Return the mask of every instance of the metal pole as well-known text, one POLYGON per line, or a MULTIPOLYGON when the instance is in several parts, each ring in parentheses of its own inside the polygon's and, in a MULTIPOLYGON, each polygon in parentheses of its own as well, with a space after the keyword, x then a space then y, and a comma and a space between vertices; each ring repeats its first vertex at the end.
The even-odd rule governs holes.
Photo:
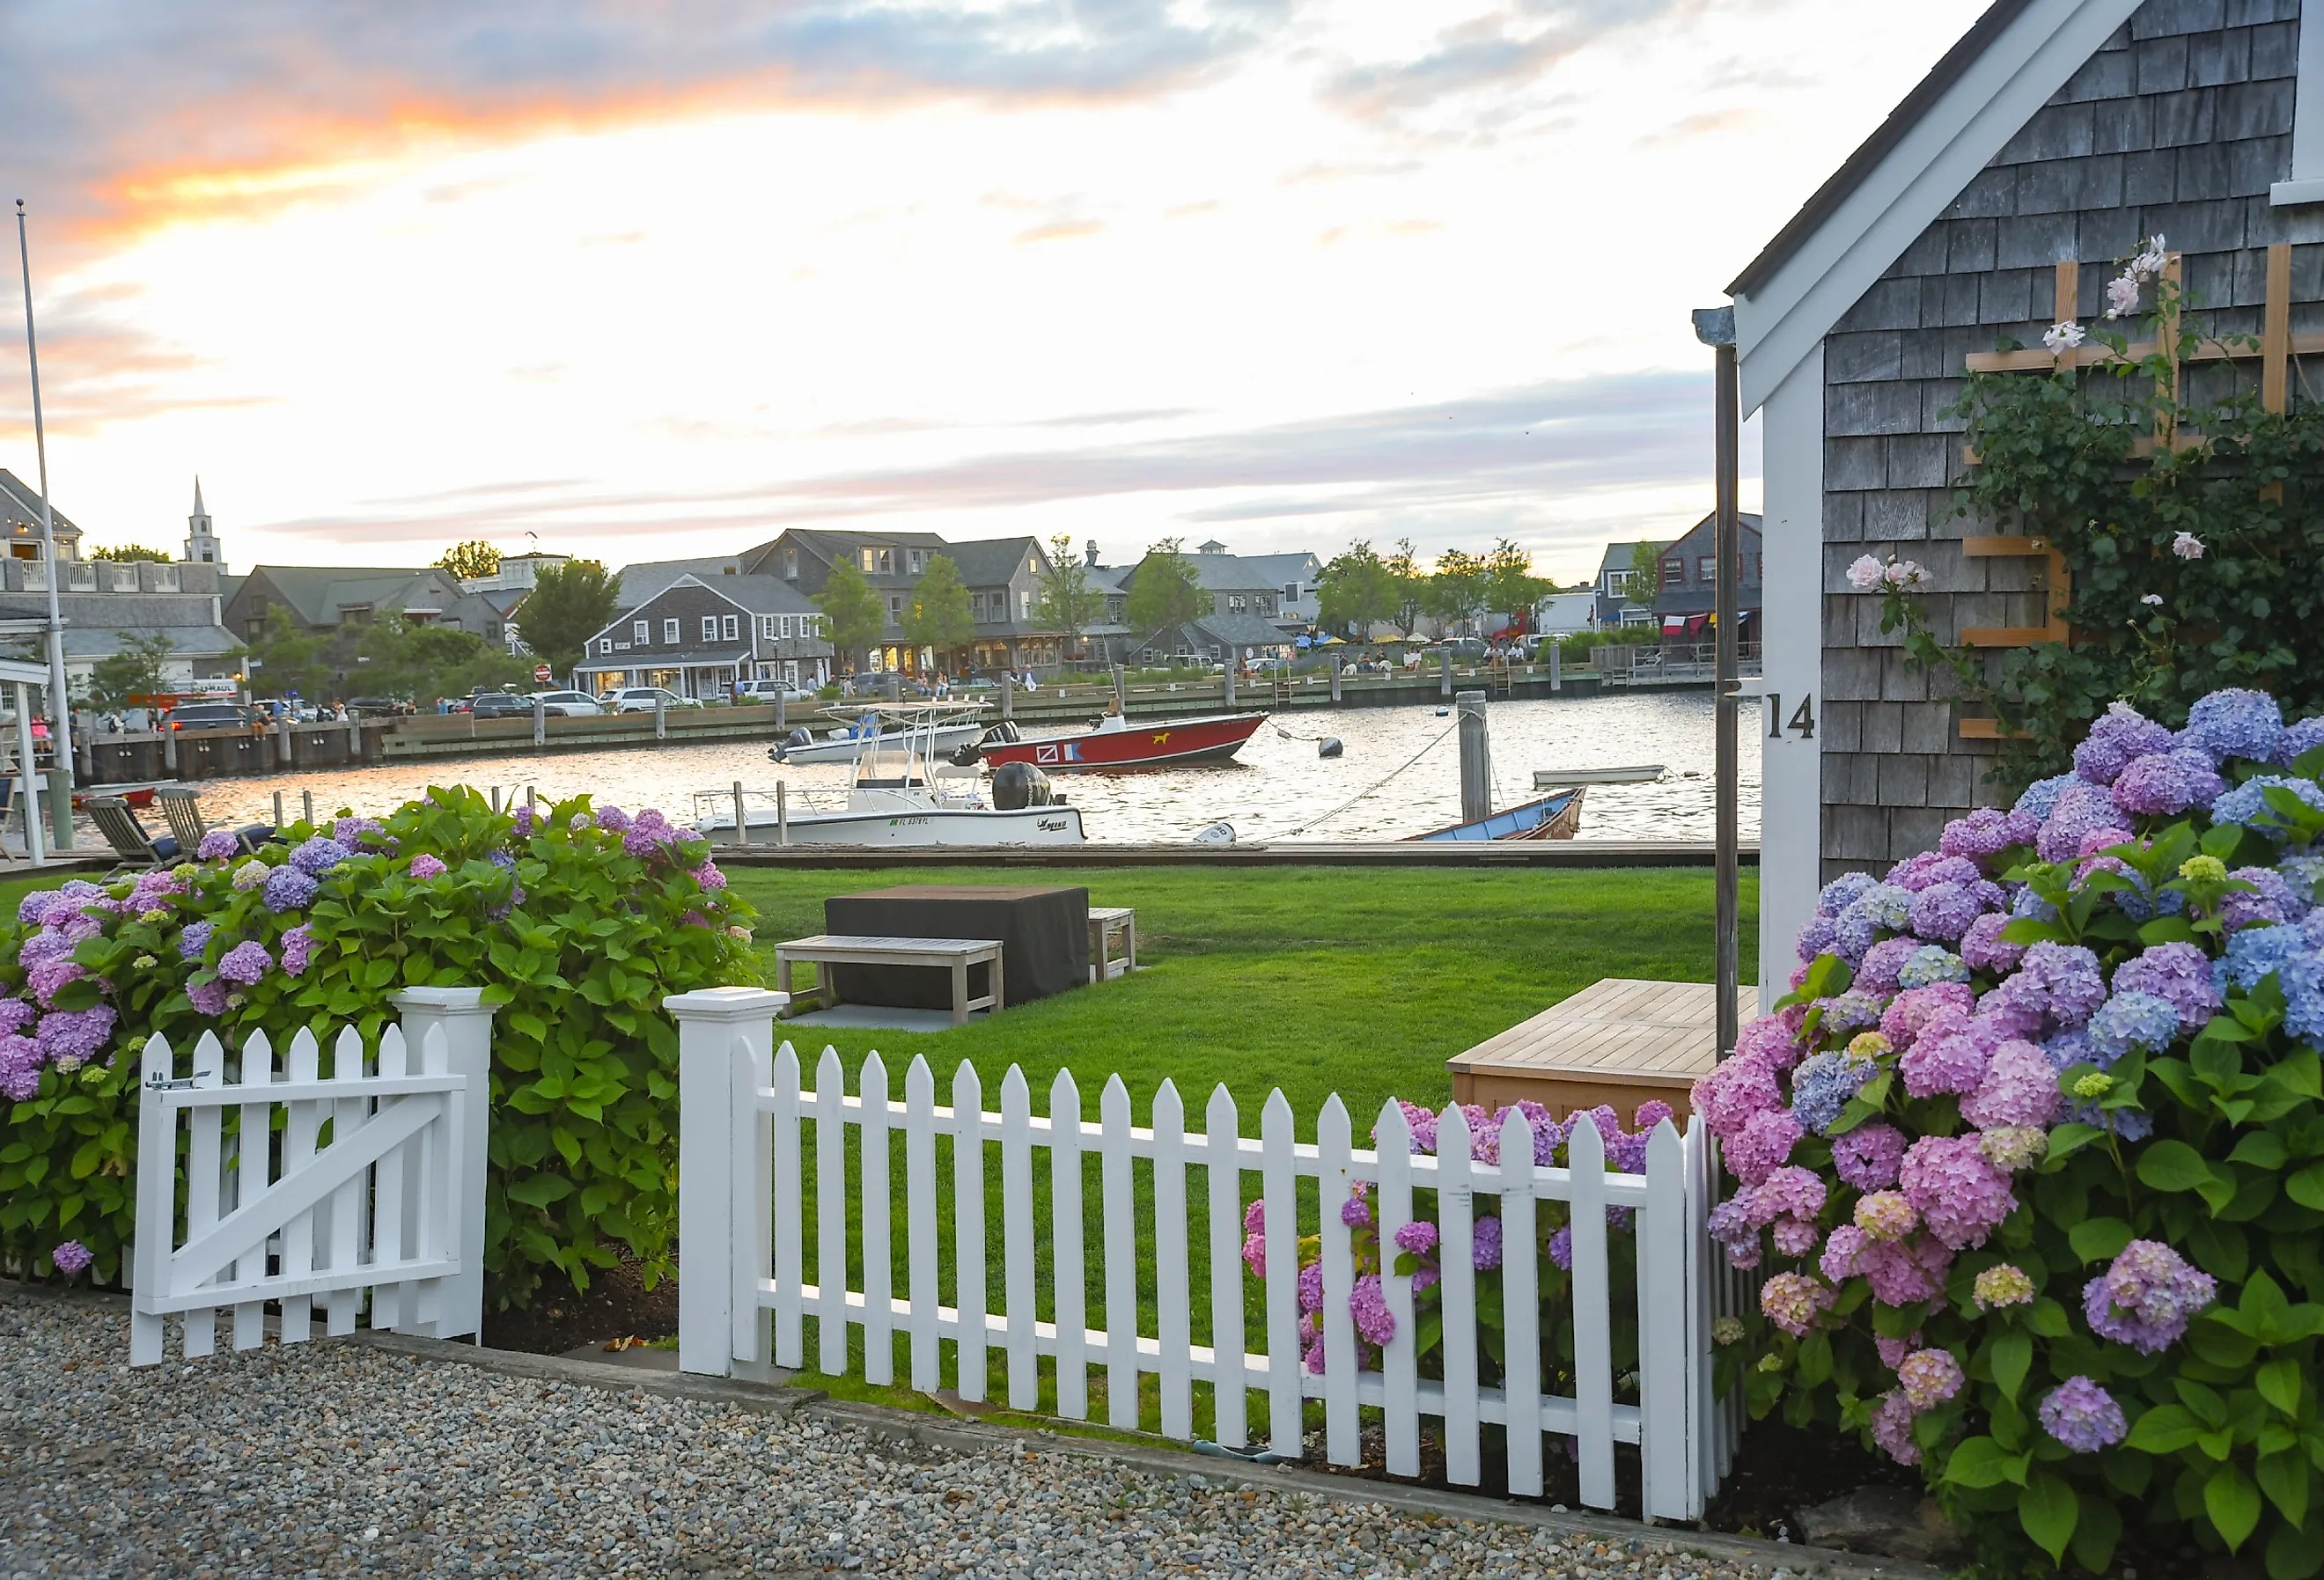
POLYGON ((1458 694, 1456 709, 1459 740, 1462 820, 1464 824, 1482 821, 1492 815, 1491 781, 1486 692, 1464 691, 1458 694))
POLYGON ((1731 309, 1696 315, 1697 336, 1714 346, 1716 524, 1715 529, 1715 691, 1718 700, 1715 741, 1715 981, 1718 1050, 1722 1058, 1734 1049, 1738 1030, 1736 1000, 1739 978, 1738 820, 1738 721, 1736 710, 1740 534, 1738 507, 1739 401, 1735 334, 1731 309))
POLYGON ((55 551, 52 513, 45 457, 44 422, 39 379, 24 204, 20 198, 16 202, 39 485, 42 552, 47 567, 49 696, 54 761, 50 781, 50 810, 56 850, 69 853, 73 847, 71 808, 71 740, 60 600, 60 572, 55 551))

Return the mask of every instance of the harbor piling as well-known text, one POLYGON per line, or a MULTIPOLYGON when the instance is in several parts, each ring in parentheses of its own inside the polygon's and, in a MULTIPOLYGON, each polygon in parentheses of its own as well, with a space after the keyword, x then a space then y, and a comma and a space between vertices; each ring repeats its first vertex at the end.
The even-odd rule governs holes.
POLYGON ((750 844, 745 807, 745 794, 742 781, 735 780, 732 786, 735 809, 735 842, 738 847, 747 848, 750 844))
POLYGON ((776 840, 778 846, 788 846, 788 833, 787 782, 778 780, 776 790, 777 835, 776 840))
POLYGON ((655 698, 653 708, 655 737, 658 742, 667 739, 667 731, 665 699, 658 694, 655 698))
POLYGON ((1491 784, 1486 693, 1480 691, 1462 691, 1457 698, 1462 815, 1463 824, 1482 821, 1492 815, 1491 784))

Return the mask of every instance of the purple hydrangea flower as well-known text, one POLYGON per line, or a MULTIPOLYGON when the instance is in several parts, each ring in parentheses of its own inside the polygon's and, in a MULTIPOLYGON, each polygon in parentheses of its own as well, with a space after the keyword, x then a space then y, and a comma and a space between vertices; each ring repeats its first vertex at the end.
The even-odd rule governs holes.
POLYGON ((0 1095, 14 1102, 30 1101, 38 1095, 43 1059, 40 1045, 32 1038, 18 1034, 0 1035, 0 1095))
POLYGON ((1764 1058, 1738 1054, 1721 1062, 1694 1084, 1691 1095, 1692 1109, 1721 1141, 1733 1143, 1751 1118, 1764 1111, 1778 1108, 1783 1101, 1775 1072, 1764 1058))
POLYGON ((44 1008, 52 1005, 57 992, 71 983, 86 976, 88 972, 74 960, 68 956, 41 960, 27 971, 27 985, 38 1003, 44 1008))
POLYGON ((2269 805, 2265 793, 2270 788, 2285 790, 2311 808, 2324 812, 2324 791, 2315 781, 2280 775, 2259 775, 2227 791, 2216 799, 2210 809, 2214 824, 2234 824, 2252 828, 2281 845, 2290 837, 2290 831, 2269 805))
POLYGON ((93 1255, 86 1246, 77 1240, 69 1240, 55 1246, 51 1251, 51 1259, 57 1270, 69 1278, 76 1276, 88 1268, 93 1262, 93 1255))
POLYGON ((20 901, 17 915, 20 923, 26 926, 38 926, 43 922, 51 908, 60 903, 63 897, 55 891, 36 891, 23 896, 20 901))
POLYGON ((2093 1453, 2120 1442, 2127 1433, 2124 1409, 2105 1389, 2085 1375, 2070 1377, 2043 1399, 2038 1413, 2042 1426, 2053 1438, 2076 1453, 2093 1453))
POLYGON ((2189 1264, 2178 1253, 2158 1241, 2138 1240, 2129 1243, 2106 1272, 2085 1287, 2085 1315, 2093 1331, 2103 1337, 2130 1344, 2144 1354, 2158 1354, 2181 1337, 2190 1320, 2215 1300, 2217 1281, 2189 1264))
POLYGON ((2150 995, 2171 1003, 2178 1013, 2180 1030, 2190 1033, 2200 1029, 2223 1004, 2212 975, 2211 963, 2200 947, 2187 942, 2172 942, 2152 947, 2116 967, 2113 984, 2117 994, 2130 993, 2150 995))
POLYGON ((181 960, 193 961, 200 957, 214 930, 215 924, 208 920, 199 920, 189 924, 181 932, 179 946, 181 960))
POLYGON ((1852 986, 1862 993, 1890 993, 1897 989, 1897 972, 1922 945, 1919 939, 1906 935, 1881 940, 1869 947, 1855 969, 1852 986))
POLYGON ((2114 827, 2116 813, 2108 790, 2077 780, 2061 791, 2037 835, 2035 844, 2038 855, 2045 862, 2066 862, 2080 854, 2084 836, 2094 830, 2114 827))
POLYGON ((1852 1031, 1877 1026, 1886 1007, 1885 1002, 1876 994, 1852 990, 1840 994, 1815 1001, 1815 1006, 1822 1011, 1821 1025, 1825 1034, 1842 1031, 1852 1031))
POLYGON ((1356 1279, 1350 1295, 1350 1306, 1358 1335, 1367 1343, 1378 1346, 1385 1346, 1393 1340, 1396 1333, 1396 1321, 1386 1302, 1382 1279, 1378 1273, 1366 1273, 1356 1279))
POLYGON ((1877 1070, 1874 1061, 1837 1051, 1818 1054, 1803 1061, 1794 1073, 1792 1086, 1792 1116, 1803 1131, 1812 1134, 1823 1134, 1877 1070))
POLYGON ((1991 807, 1977 808, 1965 817, 1949 822, 1940 835, 1939 852, 1980 861, 2011 848, 2034 843, 2040 820, 2023 812, 2008 812, 1991 807))
POLYGON ((311 929, 305 924, 287 929, 280 940, 281 966, 286 975, 294 978, 302 976, 309 965, 313 943, 311 929))
POLYGON ((634 825, 623 835, 622 845, 624 854, 636 858, 649 858, 660 848, 660 840, 654 832, 634 825))
POLYGON ((2000 911, 1979 916, 1964 934, 1960 945, 1960 956, 1968 966, 1975 969, 2001 972, 2012 970, 2022 961, 2024 947, 2004 941, 2000 933, 2015 919, 2000 911))
POLYGON ((631 827, 631 819, 618 806, 608 806, 595 810, 595 821, 597 827, 612 833, 623 833, 631 827))
POLYGON ((1912 895, 1940 884, 1971 885, 1982 880, 1982 871, 1973 860, 1940 851, 1922 852, 1895 864, 1884 880, 1886 885, 1904 890, 1912 895))
POLYGON ((224 982, 215 981, 189 987, 187 992, 193 1007, 201 1014, 214 1018, 223 1014, 227 1007, 228 991, 224 982))
POLYGON ((2060 1103, 2057 1072, 2043 1049, 2029 1042, 2011 1040, 1997 1049, 1977 1088, 1962 1099, 1960 1113, 1966 1122, 1981 1129, 2006 1126, 2045 1126, 2055 1117, 2060 1103))
POLYGON ((1743 1123, 1738 1133, 1725 1141, 1725 1158, 1730 1172, 1747 1184, 1757 1184, 1786 1161, 1804 1132, 1787 1110, 1777 1106, 1754 1114, 1743 1123))
POLYGON ((44 930, 26 937, 19 947, 18 964, 28 970, 36 965, 70 958, 76 947, 74 941, 63 933, 44 930))
POLYGON ((1897 1050, 1909 1049, 1929 1020, 1941 1009, 1953 1008, 1966 1013, 1974 1006, 1977 997, 1969 984, 1957 983, 1941 983, 1929 987, 1911 989, 1899 993, 1883 1013, 1879 1030, 1897 1050))
POLYGON ((1818 914, 1835 919, 1877 882, 1868 873, 1849 873, 1824 886, 1819 895, 1818 914))
POLYGON ((1982 1078, 1993 1054, 2005 1039, 1993 1022, 1965 1014, 1955 1009, 1945 1009, 1930 1017, 1911 1046, 1899 1058, 1897 1067, 1908 1095, 1917 1097, 1973 1091, 1982 1078))
MULTIPOLYGON (((1436 1150, 1439 1118, 1434 1112, 1421 1105, 1398 1099, 1398 1105, 1406 1123, 1409 1150, 1416 1154, 1433 1154, 1436 1150)), ((1374 1141, 1379 1140, 1375 1129, 1374 1141)))
POLYGON ((1896 1463, 1906 1465, 1918 1465, 1922 1458, 1922 1451, 1912 1436, 1913 1410, 1901 1391, 1893 1391, 1881 1396, 1870 1429, 1877 1445, 1896 1463))
POLYGON ((1546 1249, 1553 1264, 1563 1270, 1571 1271, 1572 1264, 1572 1234, 1570 1225, 1562 1225, 1552 1234, 1546 1249))
POLYGON ((235 855, 239 848, 238 839, 234 833, 223 829, 206 832, 197 847, 196 856, 202 861, 215 861, 226 859, 235 855))
POLYGON ((1940 882, 1921 890, 1915 896, 1909 911, 1910 929, 1921 938, 1943 943, 1957 942, 1985 909, 1978 894, 1969 886, 1952 882, 1940 882))
POLYGON ((261 981, 273 966, 273 958, 264 947, 254 940, 245 940, 226 952, 218 963, 217 975, 222 980, 243 985, 252 985, 261 981))
POLYGON ((517 807, 512 815, 512 836, 520 838, 530 838, 545 825, 545 819, 530 804, 517 807))
POLYGON ((1898 973, 1898 981, 1904 988, 1923 988, 1944 983, 1966 983, 1970 972, 1962 957, 1938 945, 1931 944, 1917 949, 1898 973))
POLYGON ((712 863, 705 862, 702 865, 693 870, 692 874, 699 885, 706 891, 723 890, 727 887, 727 879, 724 873, 712 863))
POLYGON ((2075 775, 2069 773, 2033 782, 2023 791, 2013 810, 2034 819, 2037 826, 2047 819, 2066 790, 2082 782, 2075 775))
POLYGON ((318 836, 307 840, 291 852, 289 860, 290 865, 311 875, 320 877, 353 854, 337 841, 318 836))
POLYGON ((2283 924, 2300 921, 2310 907, 2275 868, 2247 866, 2232 870, 2230 877, 2252 884, 2250 889, 2229 890, 2222 898, 2218 913, 2229 933, 2256 923, 2283 924))
POLYGON ((411 858, 407 868, 410 877, 416 881, 426 882, 443 875, 448 870, 444 863, 433 855, 423 853, 411 858))
POLYGON ((101 1004, 82 1012, 52 1011, 40 1018, 35 1036, 44 1058, 62 1069, 70 1070, 96 1057, 109 1041, 116 1023, 116 1013, 110 1004, 101 1004))
POLYGON ((2090 1018, 2087 1029, 2091 1060, 2103 1069, 2133 1051, 2153 1054, 2166 1049, 2180 1033, 2181 1011, 2169 1000, 2142 991, 2117 992, 2090 1018))
POLYGON ((2213 800, 2225 786, 2211 764, 2200 753, 2175 751, 2151 754, 2135 759, 2112 781, 2111 799, 2117 810, 2130 816, 2174 816, 2213 800))
POLYGON ((1981 1155, 1975 1137, 1924 1136, 1908 1147, 1899 1170, 1899 1184, 1907 1199, 1937 1240, 1954 1252, 1979 1246, 2016 1206, 2009 1178, 1981 1155))
POLYGON ((1781 1014, 1758 1018, 1746 1024, 1738 1034, 1735 1055, 1759 1058, 1772 1070, 1786 1070, 1798 1061, 1801 1052, 1797 1040, 1797 1025, 1781 1014))
POLYGON ((2303 754, 2324 744, 2324 716, 2308 717, 2287 726, 2279 740, 2273 760, 2277 765, 2292 767, 2303 754))
POLYGON ((1371 1222, 1371 1212, 1368 1202, 1361 1194, 1352 1194, 1342 1206, 1340 1215, 1344 1225, 1352 1229, 1360 1229, 1369 1226, 1371 1222))
POLYGON ((318 880, 292 865, 274 869, 263 887, 262 897, 269 910, 277 914, 303 908, 313 901, 319 888, 318 880))
POLYGON ((1811 917, 1801 928, 1795 938, 1795 954, 1801 962, 1812 962, 1820 955, 1832 948, 1837 936, 1837 925, 1834 919, 1819 914, 1811 917))
POLYGON ((1297 1300, 1301 1310, 1309 1313, 1319 1313, 1323 1306, 1323 1270, 1320 1263, 1312 1263, 1301 1268, 1296 1280, 1297 1300))
POLYGON ((2194 703, 2185 734, 2218 762, 2236 756, 2264 762, 2273 757, 2284 729, 2277 702, 2266 693, 2243 688, 2222 688, 2194 703))
POLYGON ((21 1032, 37 1019, 37 1012, 32 1004, 20 998, 0 998, 0 1035, 14 1035, 21 1032))
POLYGON ((2095 954, 2087 947, 2042 941, 2028 947, 2019 973, 2043 989, 2049 1015, 2061 1027, 2083 1024, 2106 999, 2105 982, 2095 954))
POLYGON ((1502 1222, 1498 1216, 1487 1215, 1478 1217, 1472 1226, 1472 1263, 1477 1270, 1485 1270, 1500 1267, 1503 1253, 1502 1222))
POLYGON ((1418 1255, 1425 1256, 1434 1251, 1438 1242, 1439 1233, 1434 1224, 1423 1220, 1416 1220, 1400 1226, 1394 1237, 1396 1244, 1402 1250, 1418 1255))

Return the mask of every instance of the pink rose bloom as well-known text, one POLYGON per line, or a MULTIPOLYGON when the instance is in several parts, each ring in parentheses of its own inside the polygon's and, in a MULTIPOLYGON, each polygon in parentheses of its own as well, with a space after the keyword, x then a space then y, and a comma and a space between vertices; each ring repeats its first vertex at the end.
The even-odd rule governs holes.
POLYGON ((1725 1160, 1731 1173, 1747 1184, 1757 1186, 1784 1163, 1804 1133, 1787 1110, 1773 1107, 1752 1115, 1738 1134, 1725 1142, 1725 1160))
POLYGON ((1908 1148, 1900 1169, 1900 1183, 1906 1197, 1920 1214, 1932 1234, 1954 1252, 1980 1245, 2016 1206, 2009 1178, 1983 1156, 1976 1134, 1959 1137, 1923 1137, 1908 1148))
POLYGON ((1891 1003, 1882 1016, 1880 1030, 1897 1051, 1908 1050, 1932 1015, 1947 1007, 1967 1012, 1974 1006, 1977 996, 1966 983, 1946 983, 1903 991, 1891 1003))
POLYGON ((1733 1141, 1754 1115, 1783 1106, 1784 1101, 1774 1070, 1763 1058, 1738 1055, 1719 1064, 1712 1072, 1698 1080, 1692 1090, 1692 1109, 1721 1141, 1733 1141))

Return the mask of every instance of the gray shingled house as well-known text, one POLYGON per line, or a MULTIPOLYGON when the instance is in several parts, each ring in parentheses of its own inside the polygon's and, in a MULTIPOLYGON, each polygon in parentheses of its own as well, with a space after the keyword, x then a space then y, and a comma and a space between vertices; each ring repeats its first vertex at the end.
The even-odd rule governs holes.
POLYGON ((1759 725, 1763 774, 1762 951, 1773 983, 1821 882, 1845 870, 1876 870, 1933 843, 1943 822, 2000 791, 1985 779, 1992 742, 1879 628, 1880 599, 1850 590, 1845 568, 1863 553, 1915 559, 1933 574, 1927 607, 1941 640, 2006 643, 2048 624, 2044 561, 1990 553, 1973 541, 1997 530, 1953 513, 1964 446, 1951 417, 1969 357, 2008 339, 2031 347, 2056 318, 2094 319, 2116 263, 2158 233, 2181 257, 2190 295, 2221 311, 2215 333, 2259 333, 2272 245, 2289 262, 2289 331, 2324 328, 2324 0, 2306 0, 2316 24, 2303 39, 2300 0, 1998 0, 1733 283, 1744 409, 1761 411, 1765 425, 1766 690, 1759 725))

